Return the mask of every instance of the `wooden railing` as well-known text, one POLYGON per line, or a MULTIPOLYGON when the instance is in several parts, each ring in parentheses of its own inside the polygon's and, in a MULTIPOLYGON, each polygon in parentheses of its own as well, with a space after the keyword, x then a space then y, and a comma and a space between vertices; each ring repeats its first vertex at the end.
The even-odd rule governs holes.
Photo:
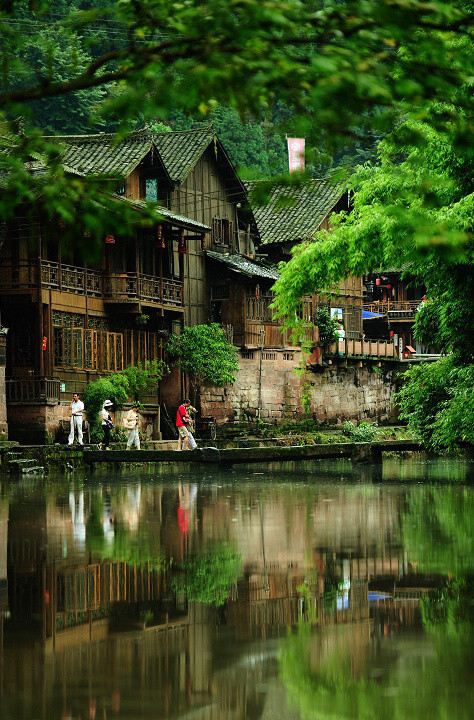
MULTIPOLYGON (((262 346, 266 349, 291 349, 307 342, 314 346, 318 341, 318 328, 314 326, 306 328, 301 342, 296 344, 291 342, 289 331, 284 331, 283 325, 276 323, 262 323, 247 320, 246 328, 243 338, 235 338, 242 346, 253 349, 262 346), (261 332, 263 329, 263 337, 261 332)), ((391 342, 383 340, 362 340, 359 333, 353 332, 353 337, 341 338, 326 349, 326 355, 345 356, 399 358, 396 346, 391 342)))
POLYGON ((393 312, 400 313, 406 313, 409 315, 413 316, 421 301, 388 301, 386 302, 376 302, 368 303, 363 305, 364 310, 376 313, 385 314, 393 312))
POLYGON ((26 261, 19 261, 14 263, 8 262, 0 262, 0 289, 34 288, 37 284, 37 269, 34 264, 26 261))
MULTIPOLYGON (((41 286, 74 294, 102 297, 120 302, 135 302, 142 300, 159 304, 182 306, 182 282, 172 279, 160 279, 154 276, 142 275, 135 273, 115 273, 106 275, 103 271, 86 269, 81 267, 41 260, 41 286)), ((1 289, 33 288, 37 286, 37 266, 34 262, 20 261, 16 263, 0 261, 1 289)))
POLYGON ((21 378, 10 378, 6 380, 6 396, 7 402, 29 402, 33 401, 56 402, 60 399, 60 380, 57 378, 35 377, 21 378))
POLYGON ((342 356, 357 356, 380 357, 385 357, 398 358, 398 352, 393 342, 381 340, 362 340, 341 339, 329 346, 327 353, 342 356))

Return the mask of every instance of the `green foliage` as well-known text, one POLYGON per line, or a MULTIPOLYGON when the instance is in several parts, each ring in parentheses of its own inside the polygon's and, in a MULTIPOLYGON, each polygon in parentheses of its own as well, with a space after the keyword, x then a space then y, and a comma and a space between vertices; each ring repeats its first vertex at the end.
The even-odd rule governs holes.
POLYGON ((84 401, 86 411, 92 430, 98 432, 101 422, 99 414, 105 399, 111 399, 117 409, 129 400, 139 400, 142 393, 146 393, 149 389, 159 382, 165 372, 166 366, 160 361, 146 361, 144 365, 129 366, 122 371, 108 375, 88 384, 84 390, 84 401))
POLYGON ((181 335, 173 335, 169 338, 167 349, 175 364, 183 370, 189 378, 195 393, 201 385, 226 385, 235 383, 235 374, 238 370, 237 351, 235 347, 229 343, 223 331, 217 323, 207 325, 199 325, 192 327, 185 327, 181 335))
POLYGON ((129 398, 139 401, 142 395, 146 395, 150 391, 154 390, 168 369, 164 362, 156 359, 152 361, 147 361, 143 364, 139 363, 135 366, 128 366, 118 374, 125 378, 128 384, 129 398))
POLYGON ((462 485, 449 485, 448 487, 420 486, 416 492, 412 492, 401 516, 401 543, 411 562, 418 567, 420 572, 427 574, 439 574, 459 578, 472 575, 474 570, 474 544, 472 530, 474 526, 474 494, 462 485))
POLYGON ((323 349, 328 347, 332 343, 336 341, 338 337, 338 323, 335 318, 332 318, 329 311, 326 307, 319 307, 317 311, 315 323, 318 327, 319 333, 319 342, 323 349))
POLYGON ((474 386, 474 365, 464 366, 456 366, 454 356, 449 356, 434 363, 416 365, 409 368, 404 375, 405 383, 397 395, 397 401, 400 407, 400 418, 408 421, 409 429, 429 448, 435 451, 454 450, 464 443, 474 444, 474 394, 471 390, 474 386))
POLYGON ((343 424, 342 431, 343 435, 355 442, 372 442, 376 437, 378 433, 378 423, 363 422, 358 425, 351 421, 348 421, 343 424))
POLYGON ((417 340, 423 344, 429 346, 434 346, 438 351, 443 347, 443 343, 440 331, 440 317, 443 308, 437 300, 431 299, 421 303, 417 309, 415 320, 414 333, 417 340))
POLYGON ((474 622, 474 606, 473 602, 474 592, 474 584, 472 578, 468 580, 464 579, 449 580, 446 585, 438 589, 431 591, 421 599, 420 606, 422 621, 425 629, 445 635, 466 637, 472 630, 474 622))
MULTIPOLYGON (((217 122, 234 122, 232 133, 243 132, 242 141, 249 145, 244 161, 253 160, 260 172, 272 163, 272 152, 281 163, 281 140, 273 132, 263 137, 265 154, 260 141, 262 112, 277 108, 282 121, 291 121, 291 133, 306 137, 309 163, 319 165, 369 134, 385 134, 414 107, 420 126, 412 130, 413 143, 422 146, 424 128, 443 129, 459 147, 470 148, 472 128, 467 120, 471 99, 469 88, 473 58, 468 27, 470 6, 462 2, 411 0, 315 0, 308 2, 272 0, 262 3, 243 0, 187 0, 170 6, 168 0, 121 0, 117 2, 44 2, 36 3, 13 3, 1 6, 0 23, 2 62, 0 105, 6 119, 25 117, 27 142, 19 141, 12 166, 4 158, 0 215, 7 218, 20 204, 49 190, 58 205, 70 208, 76 193, 75 215, 91 214, 84 227, 98 243, 97 223, 110 231, 113 213, 99 215, 90 212, 92 201, 98 199, 86 180, 48 173, 48 179, 35 174, 27 181, 28 161, 45 157, 45 145, 37 137, 35 154, 30 153, 32 130, 36 124, 56 128, 72 127, 75 112, 80 115, 81 129, 86 127, 85 98, 94 109, 94 121, 118 125, 121 132, 135 124, 138 117, 167 124, 172 113, 179 110, 188 116, 207 118, 215 111, 217 122), (254 122, 239 128, 230 108, 254 122), (35 102, 42 112, 28 113, 35 102)), ((407 234, 424 242, 435 235, 439 244, 458 244, 460 233, 444 233, 442 220, 423 211, 430 207, 431 190, 420 176, 415 183, 421 210, 420 221, 413 227, 414 216, 405 213, 402 203, 385 217, 403 226, 407 234)), ((119 217, 126 209, 117 207, 114 214, 119 217)))
POLYGON ((236 582, 239 576, 241 565, 241 556, 237 555, 233 548, 223 545, 213 549, 202 555, 190 556, 183 561, 180 572, 171 576, 170 581, 171 586, 176 593, 184 594, 189 601, 219 605, 223 605, 227 599, 232 584, 236 582))
POLYGON ((311 632, 309 625, 299 625, 296 633, 290 634, 282 645, 279 657, 279 674, 288 692, 288 703, 302 720, 354 720, 359 717, 368 720, 378 720, 410 718, 420 720, 427 717, 469 719, 471 715, 471 704, 474 700, 471 680, 472 648, 468 639, 458 636, 427 640, 419 639, 419 653, 415 658, 409 642, 409 650, 400 639, 378 644, 377 651, 369 651, 368 641, 364 652, 364 641, 358 634, 351 643, 351 624, 311 632))

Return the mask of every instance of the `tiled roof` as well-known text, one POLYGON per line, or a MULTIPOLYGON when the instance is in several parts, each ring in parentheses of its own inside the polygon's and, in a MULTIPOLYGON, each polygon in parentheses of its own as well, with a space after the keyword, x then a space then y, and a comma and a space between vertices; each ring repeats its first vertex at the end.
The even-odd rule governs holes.
MULTIPOLYGON (((201 232, 210 232, 211 227, 199 222, 173 212, 164 207, 156 205, 154 209, 158 215, 184 228, 201 232)), ((126 198, 122 196, 114 196, 114 199, 124 202, 138 209, 139 210, 144 208, 149 204, 146 200, 126 198)))
POLYGON ((105 174, 126 176, 134 169, 153 147, 156 147, 171 180, 181 183, 214 138, 214 131, 212 127, 202 129, 180 132, 167 132, 155 133, 148 129, 132 132, 118 142, 114 134, 101 133, 93 135, 63 136, 51 136, 46 139, 62 144, 64 151, 63 163, 74 171, 84 174, 105 174))
POLYGON ((215 135, 213 127, 211 126, 203 129, 179 132, 169 132, 155 133, 153 137, 156 146, 159 152, 165 167, 171 179, 176 182, 182 182, 187 176, 211 142, 213 142, 215 135))
POLYGON ((259 277, 274 280, 279 279, 279 274, 276 268, 264 265, 255 260, 246 257, 239 254, 219 253, 207 250, 206 255, 212 259, 225 264, 233 271, 252 277, 259 277))
POLYGON ((118 142, 115 134, 100 133, 93 135, 63 136, 51 136, 47 138, 53 142, 58 142, 64 149, 63 164, 82 174, 105 174, 127 176, 135 168, 151 149, 153 143, 152 134, 148 131, 133 132, 118 142))
MULTIPOLYGON (((276 186, 272 189, 269 202, 265 205, 257 205, 250 194, 250 202, 262 244, 304 240, 313 236, 321 223, 336 204, 343 194, 344 190, 342 186, 325 179, 316 179, 295 187, 276 186)), ((246 186, 250 192, 257 184, 248 182, 246 186)))

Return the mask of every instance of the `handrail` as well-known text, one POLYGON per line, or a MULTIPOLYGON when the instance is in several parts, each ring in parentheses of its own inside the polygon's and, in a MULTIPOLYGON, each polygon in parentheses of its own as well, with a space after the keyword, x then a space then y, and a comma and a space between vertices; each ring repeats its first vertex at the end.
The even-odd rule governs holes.
POLYGON ((6 398, 7 402, 29 402, 33 401, 56 402, 60 399, 60 378, 51 378, 36 376, 31 377, 23 377, 7 378, 5 382, 6 388, 6 398))
MULTIPOLYGON (((105 274, 103 270, 95 270, 41 259, 41 286, 70 293, 99 297, 120 301, 135 301, 143 300, 160 304, 182 306, 182 282, 172 278, 161 278, 151 275, 142 275, 134 272, 105 274)), ((37 265, 29 260, 16 262, 0 261, 0 268, 2 272, 2 289, 12 289, 28 287, 37 287, 37 265)))
POLYGON ((386 314, 388 312, 415 311, 422 301, 388 301, 384 302, 380 301, 375 301, 371 303, 363 303, 363 309, 368 311, 382 314, 386 314))

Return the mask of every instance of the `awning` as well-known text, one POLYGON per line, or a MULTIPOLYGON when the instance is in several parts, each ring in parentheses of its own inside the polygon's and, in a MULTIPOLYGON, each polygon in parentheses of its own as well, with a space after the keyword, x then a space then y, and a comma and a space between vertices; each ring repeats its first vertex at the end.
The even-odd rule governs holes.
POLYGON ((384 317, 384 314, 376 313, 370 311, 364 310, 362 310, 362 318, 363 320, 367 320, 379 318, 384 317))

